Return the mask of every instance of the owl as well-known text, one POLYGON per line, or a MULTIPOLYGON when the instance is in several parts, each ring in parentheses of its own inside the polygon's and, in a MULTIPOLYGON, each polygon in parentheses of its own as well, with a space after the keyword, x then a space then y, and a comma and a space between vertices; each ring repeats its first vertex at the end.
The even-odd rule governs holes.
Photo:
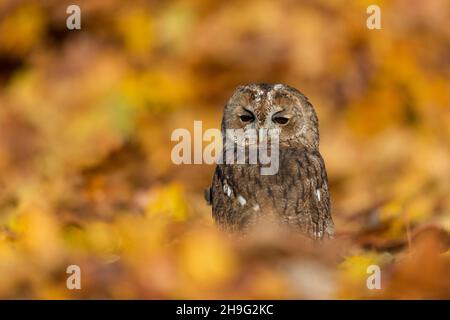
MULTIPOLYGON (((290 86, 282 84, 251 84, 238 87, 225 106, 221 126, 222 136, 226 137, 230 129, 243 132, 254 130, 272 130, 277 133, 277 143, 278 171, 273 174, 262 174, 263 163, 231 163, 224 161, 216 166, 213 176, 211 187, 205 190, 205 198, 212 207, 212 214, 215 221, 222 229, 233 232, 245 232, 266 219, 304 234, 315 239, 334 236, 334 226, 331 214, 329 189, 324 161, 319 151, 319 142, 318 119, 313 107, 305 95, 290 86)), ((224 137, 223 153, 239 148, 228 148, 224 137)), ((231 142, 237 145, 237 139, 231 142)))

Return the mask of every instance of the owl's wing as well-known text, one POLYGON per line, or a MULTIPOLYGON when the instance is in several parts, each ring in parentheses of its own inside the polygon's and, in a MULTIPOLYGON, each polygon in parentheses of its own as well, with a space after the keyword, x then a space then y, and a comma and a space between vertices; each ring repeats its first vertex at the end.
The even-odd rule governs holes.
POLYGON ((311 193, 304 196, 309 199, 308 202, 312 225, 311 235, 315 238, 323 238, 324 236, 333 237, 334 235, 334 224, 331 215, 330 194, 329 192, 327 175, 324 162, 319 152, 314 152, 306 154, 307 161, 309 165, 308 173, 308 178, 305 183, 310 183, 310 188, 304 188, 305 192, 311 193))
POLYGON ((231 224, 230 221, 231 214, 230 205, 235 199, 235 193, 233 192, 233 188, 230 184, 227 178, 226 167, 219 165, 215 169, 214 173, 211 187, 207 189, 205 193, 205 197, 208 203, 212 205, 212 211, 213 217, 218 224, 223 227, 231 224))
POLYGON ((212 204, 213 217, 218 224, 226 229, 237 230, 249 223, 254 216, 260 212, 267 214, 272 211, 278 215, 289 224, 294 225, 314 238, 333 237, 334 230, 330 207, 330 198, 326 172, 323 159, 318 152, 308 152, 304 150, 291 150, 282 155, 279 172, 275 175, 261 176, 258 169, 249 165, 238 166, 226 165, 218 165, 215 170, 211 187, 205 191, 205 197, 208 203, 212 204))
POLYGON ((204 193, 204 197, 207 203, 207 205, 212 205, 212 191, 211 187, 207 187, 206 189, 205 187, 204 193))
POLYGON ((231 231, 241 230, 246 227, 252 215, 252 211, 251 207, 253 202, 252 200, 254 197, 252 189, 247 182, 242 174, 247 171, 248 166, 218 165, 215 170, 212 182, 211 188, 205 192, 205 198, 212 204, 212 214, 214 219, 219 226, 226 230, 231 231))

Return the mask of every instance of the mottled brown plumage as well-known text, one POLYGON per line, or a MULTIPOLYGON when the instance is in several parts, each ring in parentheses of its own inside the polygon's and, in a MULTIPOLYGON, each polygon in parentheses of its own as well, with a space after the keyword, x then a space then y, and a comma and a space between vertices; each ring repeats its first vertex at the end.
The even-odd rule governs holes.
POLYGON ((211 189, 207 189, 206 198, 212 205, 213 216, 217 224, 227 231, 246 231, 263 219, 270 219, 291 227, 317 239, 333 235, 334 231, 330 207, 330 198, 327 177, 324 162, 319 152, 319 143, 318 120, 313 107, 306 97, 294 88, 284 85, 253 84, 237 88, 225 107, 222 122, 222 133, 225 138, 225 129, 280 129, 279 140, 279 171, 273 175, 261 175, 261 164, 218 164, 214 173, 211 189))

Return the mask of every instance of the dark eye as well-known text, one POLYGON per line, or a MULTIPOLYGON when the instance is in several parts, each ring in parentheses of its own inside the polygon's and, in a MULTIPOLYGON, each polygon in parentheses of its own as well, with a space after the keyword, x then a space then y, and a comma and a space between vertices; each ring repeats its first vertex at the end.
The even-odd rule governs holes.
POLYGON ((251 122, 255 119, 253 114, 245 114, 240 116, 240 120, 245 123, 251 122))
POLYGON ((284 125, 284 124, 288 123, 289 119, 285 117, 279 116, 275 117, 273 117, 272 120, 273 121, 278 124, 284 125))

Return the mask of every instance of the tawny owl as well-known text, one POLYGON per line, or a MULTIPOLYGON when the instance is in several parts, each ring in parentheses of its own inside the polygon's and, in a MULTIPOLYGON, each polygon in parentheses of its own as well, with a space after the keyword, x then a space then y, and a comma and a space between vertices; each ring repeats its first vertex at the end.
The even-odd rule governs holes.
MULTIPOLYGON (((291 227, 315 239, 333 236, 334 230, 330 207, 330 195, 324 162, 319 151, 319 142, 318 119, 312 105, 304 95, 292 87, 281 84, 253 84, 237 88, 226 105, 224 110, 221 129, 224 140, 223 154, 232 152, 235 160, 239 142, 236 138, 231 139, 231 146, 225 141, 230 132, 249 132, 253 130, 259 132, 256 141, 260 144, 264 139, 260 132, 276 132, 277 147, 267 142, 275 136, 267 134, 266 141, 269 152, 278 157, 278 168, 275 174, 263 174, 261 169, 268 166, 259 162, 248 163, 250 151, 246 150, 244 164, 225 160, 216 166, 211 187, 206 189, 205 196, 208 203, 212 205, 213 218, 221 228, 231 231, 244 231, 270 215, 277 223, 291 227)), ((248 138, 243 144, 248 147, 251 143, 248 138)))

